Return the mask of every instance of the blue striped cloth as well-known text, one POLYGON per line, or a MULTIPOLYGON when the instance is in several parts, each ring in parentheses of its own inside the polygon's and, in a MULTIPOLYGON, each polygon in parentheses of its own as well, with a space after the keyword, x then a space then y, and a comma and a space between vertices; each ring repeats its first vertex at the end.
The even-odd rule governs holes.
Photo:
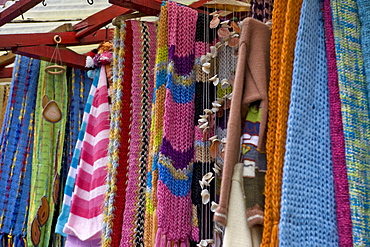
POLYGON ((82 123, 76 144, 67 178, 64 190, 64 195, 62 209, 61 213, 58 218, 55 232, 63 236, 67 234, 63 233, 63 229, 68 220, 69 215, 70 213, 70 209, 72 194, 75 184, 75 180, 77 173, 77 169, 79 162, 80 158, 81 144, 84 137, 87 123, 92 103, 96 89, 99 80, 100 68, 96 72, 89 94, 85 107, 82 123))
POLYGON ((314 247, 338 247, 338 239, 334 192, 334 182, 331 157, 331 145, 329 125, 329 114, 327 65, 322 14, 320 10, 320 0, 303 0, 294 57, 293 75, 287 134, 285 160, 283 170, 281 209, 281 216, 279 224, 279 247, 307 246, 314 247))

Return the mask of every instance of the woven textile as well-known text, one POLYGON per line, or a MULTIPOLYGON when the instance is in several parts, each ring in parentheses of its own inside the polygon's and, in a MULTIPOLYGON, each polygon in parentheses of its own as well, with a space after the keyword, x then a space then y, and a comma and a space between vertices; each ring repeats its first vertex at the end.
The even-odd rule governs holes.
POLYGON ((145 199, 146 177, 146 167, 148 158, 149 134, 151 119, 151 107, 154 84, 154 77, 155 49, 156 27, 153 23, 149 23, 136 21, 131 21, 131 25, 133 34, 133 56, 132 95, 132 120, 131 125, 130 148, 128 179, 122 229, 122 236, 120 246, 144 246, 144 241, 143 237, 144 233, 145 199))
POLYGON ((337 63, 339 87, 340 91, 341 105, 345 143, 345 147, 347 171, 349 185, 350 205, 351 211, 353 243, 354 246, 370 246, 370 235, 369 231, 370 217, 370 206, 369 193, 370 189, 369 164, 370 157, 369 114, 369 109, 368 86, 365 79, 364 63, 360 39, 360 21, 356 1, 352 0, 333 0, 331 3, 337 63))
POLYGON ((320 0, 303 0, 295 50, 293 76, 289 112, 286 146, 286 151, 284 160, 281 205, 281 216, 279 226, 279 246, 338 246, 338 238, 335 209, 334 183, 331 158, 329 108, 328 98, 327 67, 324 36, 324 28, 320 6, 320 0))
POLYGON ((107 81, 105 67, 101 67, 98 85, 94 97, 89 117, 87 123, 85 135, 81 145, 81 157, 76 178, 76 182, 74 191, 72 197, 71 209, 68 221, 64 228, 64 233, 77 237, 82 241, 86 241, 85 246, 90 246, 89 241, 93 241, 100 239, 101 235, 103 215, 103 206, 105 191, 105 179, 107 174, 107 170, 109 134, 109 115, 108 94, 107 81))
POLYGON ((8 99, 10 87, 9 85, 0 85, 0 136, 1 134, 1 129, 4 118, 5 113, 6 109, 6 107, 8 99))
POLYGON ((166 2, 161 7, 160 18, 158 23, 157 36, 157 42, 156 47, 157 47, 155 71, 155 83, 153 95, 152 114, 150 134, 149 153, 147 167, 147 179, 146 202, 145 221, 144 236, 145 246, 149 247, 154 246, 157 228, 156 216, 157 196, 158 164, 158 159, 160 147, 162 142, 163 130, 164 105, 166 94, 166 83, 167 73, 168 55, 167 32, 168 3, 166 2))
POLYGON ((13 239, 14 246, 25 246, 25 242, 21 239, 26 237, 27 212, 31 179, 32 150, 33 146, 34 126, 34 114, 36 103, 36 95, 40 61, 32 58, 17 56, 15 60, 12 81, 1 134, 0 139, 0 183, 3 187, 0 191, 0 206, 1 210, 0 225, 0 244, 8 238, 13 239))
POLYGON ((197 16, 197 11, 191 9, 173 2, 168 2, 168 52, 169 64, 167 69, 168 73, 166 88, 166 95, 162 144, 160 150, 160 155, 158 164, 157 205, 158 229, 156 239, 155 246, 167 246, 172 241, 181 246, 188 246, 191 235, 191 219, 192 208, 190 195, 191 191, 192 172, 194 151, 194 107, 195 85, 194 61, 195 51, 195 36, 197 16))
POLYGON ((77 140, 75 146, 72 159, 70 165, 64 189, 62 209, 58 219, 55 232, 63 236, 67 236, 63 231, 65 224, 67 223, 70 212, 70 208, 72 195, 75 185, 75 180, 76 178, 78 165, 80 160, 81 152, 81 148, 82 142, 84 138, 86 130, 87 121, 89 118, 91 108, 96 89, 99 79, 100 69, 98 69, 94 77, 85 106, 83 115, 82 122, 77 140))
POLYGON ((57 177, 60 171, 64 138, 68 97, 67 92, 66 74, 56 75, 49 74, 44 71, 47 65, 47 62, 41 62, 37 93, 35 119, 35 129, 32 164, 32 174, 30 198, 30 203, 28 219, 28 229, 27 242, 28 246, 34 246, 31 237, 34 233, 32 229, 32 223, 38 221, 37 214, 40 207, 42 211, 45 205, 42 202, 42 198, 46 198, 46 202, 49 206, 49 216, 45 225, 40 228, 40 235, 39 246, 48 246, 49 242, 55 202, 53 197, 53 193, 58 194, 56 190, 57 177), (62 113, 62 117, 60 121, 56 123, 52 123, 45 120, 42 115, 43 108, 42 105, 44 94, 57 103, 62 113))
POLYGON ((127 183, 127 175, 130 141, 131 107, 131 90, 133 62, 132 57, 132 47, 133 49, 131 22, 121 23, 120 38, 115 43, 119 42, 120 46, 115 46, 115 52, 119 52, 115 56, 115 62, 120 63, 113 72, 114 74, 112 107, 110 139, 109 144, 109 151, 108 174, 106 181, 107 186, 104 206, 104 220, 102 240, 104 246, 119 246, 121 238, 121 234, 123 221, 123 215, 125 204, 125 198, 127 183))
POLYGON ((273 13, 274 18, 270 50, 270 63, 271 69, 269 91, 268 90, 269 106, 269 114, 266 150, 267 161, 268 167, 265 179, 265 201, 264 224, 263 240, 261 246, 266 247, 271 244, 275 245, 279 242, 277 238, 278 228, 281 192, 282 170, 284 160, 286 132, 289 106, 293 59, 296 35, 299 19, 302 0, 275 1, 273 13))
POLYGON ((345 148, 343 128, 341 109, 341 104, 339 92, 338 77, 336 62, 335 46, 334 39, 331 10, 330 5, 330 0, 324 0, 324 7, 323 12, 325 28, 326 51, 328 66, 328 79, 329 93, 330 115, 330 129, 332 153, 332 157, 336 206, 336 215, 339 239, 339 246, 353 246, 352 239, 352 225, 350 211, 349 192, 346 168, 345 148))

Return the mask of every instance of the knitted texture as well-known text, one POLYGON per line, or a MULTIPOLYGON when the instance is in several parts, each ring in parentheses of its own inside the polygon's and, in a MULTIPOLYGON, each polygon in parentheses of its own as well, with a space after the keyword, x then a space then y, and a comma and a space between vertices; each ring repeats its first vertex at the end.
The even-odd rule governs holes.
POLYGON ((278 242, 278 228, 281 192, 282 170, 284 160, 286 132, 289 106, 293 59, 296 35, 297 31, 302 0, 288 0, 284 1, 279 1, 275 2, 273 13, 274 18, 271 42, 270 55, 271 72, 268 96, 269 100, 269 114, 266 150, 268 168, 265 179, 265 201, 264 224, 263 240, 261 246, 266 247, 271 244, 276 246, 278 242))
POLYGON ((89 241, 93 241, 100 239, 102 227, 103 213, 103 207, 105 188, 104 178, 107 176, 107 169, 109 134, 109 115, 108 94, 107 81, 105 67, 101 67, 98 85, 94 97, 89 117, 87 121, 86 132, 81 145, 81 158, 78 169, 78 173, 76 179, 76 185, 72 197, 71 209, 68 221, 64 228, 64 233, 77 237, 82 241, 87 241, 80 246, 91 246, 89 241))
POLYGON ((40 67, 39 80, 37 92, 35 119, 35 129, 32 164, 32 174, 30 198, 30 204, 28 218, 28 229, 27 242, 28 246, 33 246, 31 237, 34 233, 31 226, 34 221, 38 221, 37 213, 40 206, 41 210, 45 210, 44 206, 41 202, 42 198, 46 198, 46 202, 49 206, 49 215, 46 224, 40 228, 39 238, 40 238, 39 246, 48 246, 49 242, 55 202, 53 196, 54 192, 57 196, 59 187, 57 179, 59 175, 63 153, 62 149, 64 142, 67 107, 67 83, 65 74, 57 75, 52 75, 45 72, 47 62, 41 62, 40 67), (46 95, 57 103, 62 113, 62 117, 60 121, 56 123, 51 123, 45 120, 42 115, 43 108, 42 103, 44 95, 46 95))
POLYGON ((343 123, 347 171, 349 186, 350 203, 351 211, 353 243, 354 246, 370 246, 370 235, 369 231, 370 217, 370 208, 369 193, 370 189, 369 164, 370 157, 369 114, 369 102, 367 90, 368 86, 366 82, 360 36, 360 23, 356 1, 352 0, 333 0, 331 4, 336 52, 338 75, 343 123))
POLYGON ((146 166, 148 158, 149 134, 151 118, 151 106, 154 83, 155 42, 156 32, 155 24, 136 21, 131 21, 131 25, 133 33, 133 64, 132 87, 132 121, 131 126, 130 149, 128 180, 122 229, 122 236, 120 246, 144 246, 144 241, 143 237, 144 231, 145 201, 146 175, 146 166))
POLYGON ((2 124, 3 122, 6 109, 7 102, 9 94, 9 90, 10 86, 8 85, 0 85, 0 136, 2 132, 1 131, 2 124))
POLYGON ((323 13, 325 25, 326 49, 328 68, 329 103, 330 105, 330 129, 332 153, 332 158, 334 179, 336 207, 336 215, 339 239, 339 246, 353 246, 352 235, 352 225, 350 211, 349 192, 346 168, 345 148, 343 128, 341 109, 341 104, 339 92, 338 77, 336 62, 335 46, 334 39, 332 17, 330 5, 330 0, 324 0, 324 4, 323 13))
POLYGON ((303 0, 296 44, 294 53, 293 76, 289 110, 288 124, 286 144, 286 151, 284 160, 281 205, 281 216, 279 226, 279 246, 338 246, 338 237, 336 221, 333 177, 331 157, 329 119, 327 64, 325 51, 324 28, 320 6, 320 0, 303 0))
POLYGON ((164 105, 166 94, 166 82, 167 74, 168 54, 167 33, 168 3, 166 2, 161 7, 160 18, 158 24, 157 34, 155 74, 155 83, 153 95, 151 127, 150 130, 150 138, 147 171, 146 209, 145 214, 144 240, 146 246, 150 247, 154 245, 157 228, 156 216, 157 196, 158 164, 158 159, 160 147, 162 142, 163 130, 164 105))
POLYGON ((132 36, 131 21, 125 24, 121 22, 121 44, 117 62, 121 63, 114 73, 115 82, 113 88, 114 91, 112 111, 112 120, 116 122, 112 124, 110 135, 109 155, 110 161, 108 165, 107 190, 105 201, 105 224, 102 238, 103 246, 119 246, 121 238, 121 233, 123 221, 123 215, 125 204, 125 199, 127 183, 127 173, 130 142, 131 106, 132 61, 132 36))
POLYGON ((40 61, 35 59, 19 56, 17 54, 14 66, 12 80, 9 96, 7 103, 2 130, 0 137, 0 183, 3 187, 0 191, 0 206, 1 210, 0 225, 0 244, 7 238, 13 240, 14 246, 25 246, 24 239, 27 233, 26 229, 28 204, 31 179, 33 138, 34 134, 34 114, 36 103, 36 94, 37 90, 40 61))
POLYGON ((89 118, 91 108, 96 89, 99 79, 100 69, 98 69, 91 86, 84 110, 81 127, 79 133, 75 146, 72 159, 70 165, 67 178, 65 183, 63 199, 62 209, 57 221, 56 226, 55 232, 63 236, 67 236, 63 231, 64 227, 68 220, 70 212, 70 208, 72 195, 75 185, 75 180, 77 173, 77 168, 79 164, 81 152, 81 148, 82 142, 84 138, 86 130, 87 121, 89 118))
POLYGON ((191 192, 192 171, 194 150, 193 146, 194 138, 194 106, 195 84, 195 74, 193 70, 194 65, 195 47, 195 35, 197 16, 197 12, 187 7, 179 5, 174 2, 168 2, 168 42, 169 64, 167 69, 168 73, 166 88, 166 94, 162 144, 160 150, 160 155, 158 165, 157 204, 158 226, 156 241, 156 246, 166 246, 172 241, 182 246, 188 246, 191 232, 191 216, 192 210, 190 194, 191 192))

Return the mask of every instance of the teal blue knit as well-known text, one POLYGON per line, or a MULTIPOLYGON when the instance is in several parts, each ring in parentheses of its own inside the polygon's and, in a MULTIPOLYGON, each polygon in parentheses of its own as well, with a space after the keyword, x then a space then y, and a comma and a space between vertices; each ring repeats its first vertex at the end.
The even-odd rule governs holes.
POLYGON ((300 21, 296 41, 291 98, 288 121, 285 161, 283 171, 283 177, 281 207, 281 216, 279 226, 279 241, 281 247, 290 246, 330 247, 338 246, 338 238, 335 208, 334 190, 330 143, 327 65, 322 14, 320 10, 320 0, 304 0, 302 5, 300 21))

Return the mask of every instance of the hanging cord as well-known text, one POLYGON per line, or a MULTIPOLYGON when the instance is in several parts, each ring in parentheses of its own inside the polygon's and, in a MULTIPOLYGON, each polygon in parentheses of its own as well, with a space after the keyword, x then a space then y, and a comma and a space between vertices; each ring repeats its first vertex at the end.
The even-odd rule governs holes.
POLYGON ((94 4, 94 0, 87 0, 87 2, 89 5, 93 5, 94 4))
POLYGON ((58 75, 63 73, 67 70, 62 66, 63 62, 62 64, 62 60, 60 52, 58 48, 62 40, 60 36, 55 34, 54 39, 56 46, 50 60, 49 64, 45 69, 45 71, 47 74, 58 75), (57 63, 61 64, 61 65, 57 65, 59 64, 57 63))

